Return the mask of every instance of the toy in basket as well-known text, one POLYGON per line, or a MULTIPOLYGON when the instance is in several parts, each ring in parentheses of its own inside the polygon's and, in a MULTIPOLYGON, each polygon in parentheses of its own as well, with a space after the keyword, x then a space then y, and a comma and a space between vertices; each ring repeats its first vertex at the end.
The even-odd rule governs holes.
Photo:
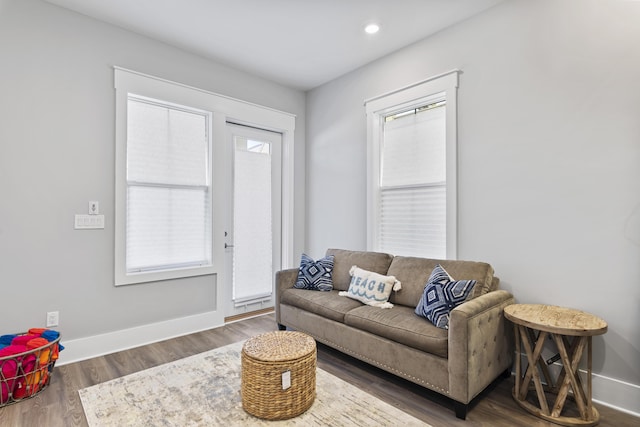
POLYGON ((32 328, 28 332, 0 336, 0 407, 8 405, 34 396, 43 390, 49 385, 54 366, 60 352, 64 348, 60 343, 60 333, 54 330, 39 328, 32 328))

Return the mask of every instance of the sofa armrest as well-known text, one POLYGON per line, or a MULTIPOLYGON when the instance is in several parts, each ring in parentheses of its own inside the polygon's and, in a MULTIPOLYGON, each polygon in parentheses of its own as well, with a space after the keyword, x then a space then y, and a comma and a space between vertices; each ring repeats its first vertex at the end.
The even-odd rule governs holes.
POLYGON ((276 296, 275 301, 275 306, 276 322, 280 325, 280 302, 283 291, 289 288, 293 288, 296 282, 299 269, 297 268, 293 268, 291 269, 281 270, 276 272, 275 279, 275 292, 276 296))
POLYGON ((468 403, 498 376, 511 366, 514 351, 511 325, 504 317, 503 308, 514 303, 513 295, 506 290, 495 290, 487 293, 464 303, 452 310, 450 314, 448 355, 449 359, 449 386, 452 398, 463 403, 468 403))

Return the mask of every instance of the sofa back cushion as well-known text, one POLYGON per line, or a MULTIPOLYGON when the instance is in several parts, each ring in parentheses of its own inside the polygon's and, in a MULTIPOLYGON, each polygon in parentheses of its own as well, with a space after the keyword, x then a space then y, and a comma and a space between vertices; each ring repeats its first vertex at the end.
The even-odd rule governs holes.
POLYGON ((355 251, 339 249, 328 249, 326 255, 334 255, 334 265, 332 277, 333 283, 333 289, 344 291, 348 290, 351 279, 350 270, 354 265, 362 269, 377 273, 382 275, 386 275, 393 258, 391 254, 365 251, 355 251))
POLYGON ((415 308, 419 302, 426 284, 433 269, 439 264, 456 280, 477 280, 470 299, 493 290, 497 285, 493 275, 494 271, 490 264, 481 262, 452 260, 440 260, 421 258, 396 256, 389 267, 387 274, 395 276, 402 284, 402 290, 398 292, 393 292, 389 300, 390 302, 415 308))

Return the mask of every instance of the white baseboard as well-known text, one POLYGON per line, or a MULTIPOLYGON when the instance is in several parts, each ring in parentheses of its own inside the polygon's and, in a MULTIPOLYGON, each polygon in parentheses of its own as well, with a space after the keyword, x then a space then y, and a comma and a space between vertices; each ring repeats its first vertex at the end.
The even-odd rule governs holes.
MULTIPOLYGON (((592 400, 597 404, 610 407, 640 418, 640 385, 631 383, 597 374, 592 372, 592 400)), ((551 377, 556 379, 562 368, 560 363, 556 362, 548 366, 551 377)), ((587 378, 587 374, 586 370, 578 369, 582 382, 586 385, 587 378)), ((524 370, 527 366, 526 355, 522 354, 522 364, 524 370)))
MULTIPOLYGON (((593 393, 592 398, 594 402, 613 408, 640 418, 640 385, 630 383, 596 374, 592 374, 592 383, 593 393)), ((586 377, 586 372, 579 371, 586 377)))
POLYGON ((179 318, 93 336, 71 340, 65 340, 61 342, 65 348, 60 354, 59 360, 55 364, 59 366, 145 345, 184 335, 218 327, 224 325, 224 314, 215 311, 179 318))

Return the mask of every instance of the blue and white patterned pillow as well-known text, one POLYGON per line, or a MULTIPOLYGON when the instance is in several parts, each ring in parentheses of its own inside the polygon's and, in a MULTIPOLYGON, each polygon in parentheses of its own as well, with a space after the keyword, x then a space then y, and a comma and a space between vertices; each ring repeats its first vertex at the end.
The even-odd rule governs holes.
POLYGON ((297 280, 294 286, 295 288, 302 289, 322 291, 330 291, 333 289, 332 278, 332 273, 334 266, 334 256, 330 255, 316 261, 315 261, 310 257, 303 253, 301 259, 297 280))
POLYGON ((439 263, 433 270, 425 287, 421 298, 415 310, 416 315, 426 318, 439 328, 448 329, 449 323, 449 314, 455 307, 465 302, 476 284, 476 280, 461 280, 457 281, 452 278, 439 263))

